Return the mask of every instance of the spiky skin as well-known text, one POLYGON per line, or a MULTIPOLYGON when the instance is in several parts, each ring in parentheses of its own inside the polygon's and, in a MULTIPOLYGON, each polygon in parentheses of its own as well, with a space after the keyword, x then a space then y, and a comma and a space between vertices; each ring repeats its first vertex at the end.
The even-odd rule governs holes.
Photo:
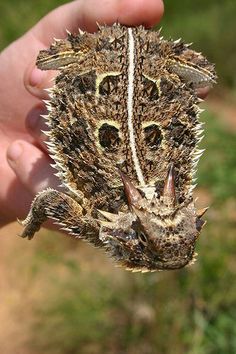
POLYGON ((47 218, 52 218, 64 229, 77 237, 85 239, 97 246, 102 247, 120 264, 130 269, 143 271, 180 268, 193 261, 195 244, 203 223, 195 209, 192 196, 193 184, 193 177, 198 159, 202 152, 196 148, 201 136, 201 125, 198 120, 199 102, 196 91, 198 87, 208 86, 215 82, 216 75, 213 66, 200 53, 196 53, 181 41, 164 40, 158 32, 146 30, 142 27, 130 28, 117 24, 110 27, 101 27, 97 33, 91 34, 81 32, 77 35, 69 34, 67 39, 55 41, 48 50, 41 51, 37 59, 37 66, 43 70, 60 70, 51 91, 47 120, 48 127, 48 148, 66 193, 48 189, 38 194, 33 202, 28 217, 22 222, 25 227, 22 236, 30 239, 47 218), (171 165, 171 175, 167 181, 171 165), (166 182, 173 185, 165 187, 166 182), (173 200, 171 193, 176 195, 173 200), (122 181, 121 173, 125 176, 122 181))

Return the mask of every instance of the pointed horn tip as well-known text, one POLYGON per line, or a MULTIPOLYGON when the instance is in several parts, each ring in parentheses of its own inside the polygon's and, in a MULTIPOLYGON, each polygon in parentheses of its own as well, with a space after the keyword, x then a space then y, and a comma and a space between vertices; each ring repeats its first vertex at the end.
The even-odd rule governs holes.
POLYGON ((101 30, 102 29, 102 25, 97 21, 96 20, 96 25, 98 30, 101 30))
POLYGON ((173 179, 174 177, 174 165, 175 164, 171 163, 169 169, 168 175, 171 175, 173 179))
POLYGON ((120 170, 118 170, 120 177, 124 186, 126 192, 126 190, 128 185, 131 185, 131 182, 128 176, 127 176, 120 170))
POLYGON ((206 208, 199 209, 197 212, 197 217, 200 218, 206 213, 209 208, 210 207, 204 207, 206 208))
POLYGON ((118 216, 118 215, 108 212, 98 209, 96 210, 107 220, 111 222, 115 222, 117 220, 118 216))
POLYGON ((119 174, 122 180, 126 178, 129 178, 126 176, 125 175, 119 168, 118 170, 119 174))
POLYGON ((124 173, 119 169, 118 170, 118 171, 123 183, 127 182, 128 183, 132 184, 130 178, 124 173))
POLYGON ((166 178, 163 192, 163 196, 167 201, 172 203, 173 205, 176 204, 176 194, 175 190, 174 171, 174 165, 175 164, 171 163, 169 168, 168 173, 166 178))
POLYGON ((22 220, 18 218, 16 219, 18 224, 22 226, 26 226, 24 224, 24 220, 22 220))

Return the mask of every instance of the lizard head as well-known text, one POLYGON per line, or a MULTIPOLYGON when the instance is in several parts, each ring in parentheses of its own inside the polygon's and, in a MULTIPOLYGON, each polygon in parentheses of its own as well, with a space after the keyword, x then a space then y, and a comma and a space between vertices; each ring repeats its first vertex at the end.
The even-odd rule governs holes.
POLYGON ((128 269, 144 271, 152 270, 175 269, 181 268, 194 261, 195 253, 194 254, 195 244, 204 222, 201 218, 208 208, 196 212, 192 198, 179 203, 176 197, 174 181, 173 167, 172 164, 166 178, 162 196, 158 197, 154 195, 152 199, 148 199, 140 193, 127 176, 121 173, 121 176, 129 208, 128 212, 120 212, 116 214, 100 211, 104 219, 100 221, 101 225, 100 232, 100 238, 104 243, 107 250, 117 262, 128 269))

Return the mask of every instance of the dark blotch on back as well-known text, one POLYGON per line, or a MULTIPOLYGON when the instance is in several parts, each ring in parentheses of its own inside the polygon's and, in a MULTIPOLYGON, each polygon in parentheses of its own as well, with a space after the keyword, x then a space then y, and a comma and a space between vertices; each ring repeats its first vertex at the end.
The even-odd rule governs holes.
POLYGON ((99 129, 98 135, 99 137, 99 141, 101 146, 108 151, 112 152, 116 150, 120 142, 119 134, 119 130, 115 127, 106 123, 104 123, 99 129))

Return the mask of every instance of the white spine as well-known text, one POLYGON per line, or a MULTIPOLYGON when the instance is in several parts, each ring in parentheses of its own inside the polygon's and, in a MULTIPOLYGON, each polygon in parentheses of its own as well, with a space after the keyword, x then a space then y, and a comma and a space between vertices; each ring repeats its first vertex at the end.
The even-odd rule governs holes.
POLYGON ((134 88, 135 56, 134 52, 135 52, 134 40, 133 33, 131 28, 128 28, 128 45, 129 51, 128 56, 129 60, 128 69, 128 96, 127 103, 128 121, 128 125, 130 145, 132 156, 133 161, 135 168, 136 173, 139 181, 140 186, 145 186, 145 182, 138 157, 136 147, 135 135, 133 121, 133 114, 134 88))

